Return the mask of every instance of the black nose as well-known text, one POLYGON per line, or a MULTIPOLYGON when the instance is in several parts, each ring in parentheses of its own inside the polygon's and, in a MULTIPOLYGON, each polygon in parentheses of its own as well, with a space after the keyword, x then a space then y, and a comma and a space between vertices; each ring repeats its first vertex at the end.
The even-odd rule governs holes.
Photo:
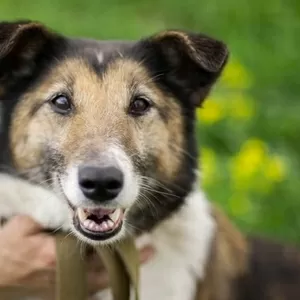
POLYGON ((114 167, 105 167, 87 166, 83 166, 79 168, 79 175, 78 173, 79 181, 79 185, 84 195, 91 200, 102 202, 113 199, 119 194, 122 189, 123 185, 123 174, 118 168, 114 167))

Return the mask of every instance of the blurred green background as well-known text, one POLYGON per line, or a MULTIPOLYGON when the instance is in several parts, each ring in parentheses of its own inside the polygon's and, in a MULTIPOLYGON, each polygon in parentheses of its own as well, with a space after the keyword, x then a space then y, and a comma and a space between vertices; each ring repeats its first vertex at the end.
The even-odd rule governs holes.
POLYGON ((20 18, 28 18, 44 22, 51 27, 67 35, 103 39, 134 39, 167 28, 181 28, 204 32, 226 41, 231 51, 231 59, 221 80, 202 110, 198 112, 199 145, 202 149, 201 166, 203 173, 203 185, 212 200, 219 203, 245 232, 255 233, 281 240, 300 244, 300 187, 299 183, 300 173, 300 115, 299 87, 300 67, 299 53, 300 43, 300 2, 296 0, 167 0, 130 0, 124 1, 106 0, 0 0, 0 19, 4 20, 20 18))

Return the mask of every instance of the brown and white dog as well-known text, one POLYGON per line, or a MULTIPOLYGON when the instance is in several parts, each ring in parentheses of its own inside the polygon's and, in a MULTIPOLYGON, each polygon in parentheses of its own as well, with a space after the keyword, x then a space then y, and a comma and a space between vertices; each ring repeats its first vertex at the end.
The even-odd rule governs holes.
MULTIPOLYGON (((0 23, 0 97, 2 106, 1 163, 4 167, 0 177, 0 216, 9 217, 18 213, 27 213, 48 228, 70 230, 88 244, 112 244, 127 235, 136 235, 138 245, 148 238, 156 248, 156 256, 141 269, 141 300, 259 300, 295 300, 300 298, 300 254, 294 249, 244 236, 208 201, 198 185, 197 152, 195 129, 195 111, 202 103, 226 64, 228 51, 223 43, 204 35, 179 31, 166 31, 135 42, 105 42, 79 41, 67 38, 51 31, 39 23, 30 22, 0 23)), ((102 299, 110 299, 109 291, 101 293, 102 299)))

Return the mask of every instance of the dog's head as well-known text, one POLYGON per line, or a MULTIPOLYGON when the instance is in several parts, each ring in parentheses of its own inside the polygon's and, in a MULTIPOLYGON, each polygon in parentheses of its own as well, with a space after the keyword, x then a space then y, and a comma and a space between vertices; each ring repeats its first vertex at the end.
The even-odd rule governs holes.
POLYGON ((81 238, 90 242, 115 240, 125 235, 150 229, 182 205, 186 196, 192 189, 196 177, 197 156, 194 129, 195 110, 201 104, 224 67, 228 54, 226 46, 221 42, 204 35, 178 31, 165 31, 105 54, 95 51, 86 52, 71 40, 50 31, 39 23, 23 22, 19 23, 0 23, 0 100, 12 110, 7 120, 9 124, 8 139, 10 157, 16 169, 27 178, 51 187, 67 201, 74 213, 73 224, 74 230, 81 238))

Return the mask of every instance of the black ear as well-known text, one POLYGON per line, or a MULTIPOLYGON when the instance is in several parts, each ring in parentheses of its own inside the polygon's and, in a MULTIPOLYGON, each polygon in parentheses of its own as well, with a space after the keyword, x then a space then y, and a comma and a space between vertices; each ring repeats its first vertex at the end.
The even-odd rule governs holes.
POLYGON ((50 31, 40 23, 27 21, 22 21, 13 23, 7 22, 0 22, 0 94, 17 80, 32 75, 40 60, 53 50, 53 44, 61 38, 56 34, 50 31))
POLYGON ((141 42, 147 54, 145 60, 150 62, 148 65, 152 70, 154 68, 157 76, 162 78, 170 89, 180 94, 194 106, 200 106, 202 102, 209 92, 214 83, 220 75, 222 70, 226 63, 229 55, 226 45, 222 42, 214 39, 202 34, 195 34, 182 31, 169 30, 153 36, 141 42), (149 55, 151 59, 148 61, 149 55))

